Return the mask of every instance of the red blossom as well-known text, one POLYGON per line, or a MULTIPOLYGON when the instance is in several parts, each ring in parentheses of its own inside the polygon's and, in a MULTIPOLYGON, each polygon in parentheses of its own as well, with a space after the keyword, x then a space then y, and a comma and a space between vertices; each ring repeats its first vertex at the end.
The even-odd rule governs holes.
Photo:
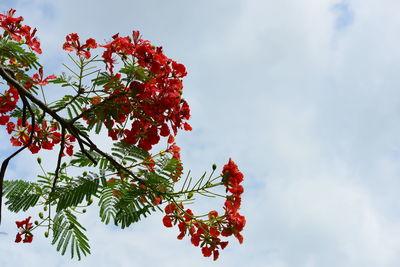
POLYGON ((212 250, 208 247, 204 247, 201 249, 204 256, 206 257, 210 257, 212 254, 212 250))
POLYGON ((241 233, 246 224, 246 219, 239 212, 241 201, 241 195, 243 192, 243 188, 240 184, 243 180, 243 175, 238 169, 236 164, 230 159, 224 167, 222 173, 223 183, 230 194, 226 195, 226 200, 224 204, 225 214, 219 215, 217 211, 213 210, 207 213, 208 221, 203 221, 197 218, 190 209, 184 210, 182 203, 178 210, 173 203, 166 206, 165 211, 166 215, 163 220, 164 226, 171 227, 177 224, 180 234, 176 237, 182 240, 184 236, 189 235, 191 243, 195 246, 200 246, 202 252, 205 257, 209 257, 212 255, 214 260, 217 260, 219 256, 219 249, 223 249, 228 245, 228 241, 222 241, 220 237, 227 237, 232 235, 236 237, 241 245, 243 242, 243 237, 241 233), (174 219, 174 223, 172 222, 171 215, 174 219))
POLYGON ((37 84, 43 86, 47 85, 49 82, 49 80, 52 80, 57 78, 57 76, 56 75, 52 75, 48 76, 45 78, 43 76, 43 69, 41 66, 39 69, 39 72, 33 75, 32 79, 36 85, 37 84))
POLYGON ((0 114, 4 114, 13 110, 16 108, 16 105, 19 99, 19 95, 17 89, 16 89, 11 86, 9 86, 11 87, 2 94, 0 94, 0 114))
POLYGON ((4 115, 0 115, 0 125, 6 125, 8 122, 10 118, 9 116, 4 115))
POLYGON ((76 50, 76 54, 84 57, 88 60, 91 56, 90 49, 94 49, 98 47, 98 45, 94 39, 90 38, 86 40, 85 44, 81 44, 77 33, 72 33, 66 36, 66 41, 63 45, 63 49, 67 51, 72 51, 76 50))
POLYGON ((32 223, 29 222, 31 218, 32 217, 29 217, 22 221, 16 221, 16 224, 19 229, 19 231, 16 236, 15 242, 18 243, 22 241, 24 242, 22 243, 31 243, 33 239, 33 236, 31 232, 30 231, 32 227, 32 223), (24 234, 24 239, 23 237, 24 234))
POLYGON ((163 222, 164 226, 168 227, 172 227, 173 226, 172 224, 172 220, 170 216, 164 216, 163 218, 163 222))
MULTIPOLYGON (((7 124, 7 132, 10 134, 14 133, 10 140, 13 146, 21 146, 27 144, 29 141, 32 130, 33 132, 33 138, 31 143, 28 148, 33 154, 37 153, 42 149, 52 150, 55 144, 58 144, 61 140, 61 135, 58 131, 56 124, 48 125, 47 121, 43 120, 40 124, 36 124, 34 128, 27 121, 23 124, 22 118, 18 118, 17 123, 9 122, 7 124)), ((72 157, 73 151, 73 142, 75 142, 75 137, 68 133, 65 137, 65 143, 66 153, 72 157)))
POLYGON ((31 31, 31 27, 26 25, 22 25, 23 17, 13 17, 16 11, 17 10, 11 9, 5 14, 0 14, 0 27, 4 29, 6 33, 10 35, 14 41, 19 42, 24 38, 25 43, 34 51, 41 55, 42 51, 40 47, 40 43, 35 35, 36 31, 36 28, 31 31))
MULTIPOLYGON (((132 37, 122 37, 117 34, 112 37, 112 41, 100 46, 105 49, 103 53, 103 59, 111 76, 110 82, 105 84, 103 89, 111 94, 103 98, 102 105, 98 105, 98 101, 93 102, 91 108, 95 116, 85 117, 88 123, 95 123, 102 120, 108 129, 108 135, 114 140, 121 140, 129 144, 136 145, 146 150, 151 150, 153 146, 159 142, 161 137, 169 137, 168 142, 173 143, 174 137, 177 133, 178 129, 191 130, 191 126, 186 122, 190 117, 190 109, 186 101, 181 98, 183 86, 181 79, 186 75, 185 67, 181 64, 174 61, 165 56, 161 47, 153 47, 149 41, 141 39, 139 32, 134 31, 132 37), (123 58, 132 57, 140 74, 137 79, 125 84, 120 73, 114 74, 115 55, 123 58), (132 123, 126 127, 127 118, 132 119, 132 123), (140 78, 145 74, 148 78, 140 78)), ((64 46, 65 50, 79 50, 79 35, 71 34, 64 46)))
POLYGON ((165 208, 165 210, 164 210, 166 214, 174 213, 176 209, 176 207, 174 203, 172 203, 168 204, 165 208))

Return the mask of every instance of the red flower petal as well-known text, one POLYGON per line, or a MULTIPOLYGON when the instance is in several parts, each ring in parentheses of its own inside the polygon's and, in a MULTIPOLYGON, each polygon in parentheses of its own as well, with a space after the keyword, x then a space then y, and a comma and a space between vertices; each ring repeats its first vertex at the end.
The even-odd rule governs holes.
POLYGON ((163 218, 163 222, 164 226, 168 227, 172 227, 173 226, 172 223, 172 219, 168 216, 164 216, 163 218))

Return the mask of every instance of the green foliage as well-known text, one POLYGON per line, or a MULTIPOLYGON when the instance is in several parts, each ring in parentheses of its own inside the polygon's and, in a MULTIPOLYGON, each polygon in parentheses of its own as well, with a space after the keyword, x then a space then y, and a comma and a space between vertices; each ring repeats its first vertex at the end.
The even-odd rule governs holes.
POLYGON ((108 84, 109 85, 111 80, 113 80, 111 75, 107 72, 100 72, 96 78, 92 79, 93 84, 96 86, 100 86, 108 84))
POLYGON ((134 80, 143 81, 141 82, 146 82, 151 78, 148 72, 143 68, 139 66, 135 66, 135 65, 129 63, 125 63, 124 67, 122 67, 119 71, 120 73, 124 73, 127 77, 123 80, 126 80, 128 83, 134 80))
POLYGON ((65 108, 67 108, 69 119, 73 119, 75 116, 79 116, 82 112, 82 109, 83 105, 87 103, 84 98, 80 97, 76 97, 71 95, 66 95, 61 99, 59 100, 49 108, 56 110, 61 110, 65 108))
POLYGON ((147 194, 147 190, 144 189, 135 185, 109 182, 107 187, 104 187, 101 193, 99 203, 101 220, 107 224, 108 224, 112 218, 116 226, 120 225, 122 229, 129 226, 133 223, 138 221, 143 217, 147 217, 148 214, 155 210, 154 206, 146 201, 144 196, 147 194))
POLYGON ((149 158, 150 156, 149 152, 145 150, 134 145, 130 145, 125 143, 119 142, 120 143, 115 143, 111 154, 117 158, 118 158, 123 161, 130 161, 131 163, 135 163, 139 161, 142 161, 149 158))
POLYGON ((85 255, 90 254, 90 247, 87 238, 84 233, 86 230, 77 220, 76 216, 69 211, 71 210, 65 209, 56 214, 53 221, 53 236, 52 245, 57 244, 57 251, 60 251, 63 256, 67 250, 69 244, 71 257, 72 258, 76 255, 80 261, 81 257, 81 253, 85 255))
MULTIPOLYGON (((42 114, 40 109, 34 104, 31 104, 31 108, 34 114, 36 119, 36 123, 40 123, 43 122, 38 119, 40 119, 42 114)), ((11 117, 18 118, 23 117, 23 109, 19 107, 16 107, 10 114, 11 117)), ((27 119, 31 118, 31 116, 30 112, 26 112, 25 117, 27 119)))
POLYGON ((182 164, 178 159, 174 158, 173 158, 164 157, 159 160, 158 159, 156 170, 157 174, 165 180, 171 181, 171 177, 175 177, 178 178, 181 176, 183 169, 182 164))
POLYGON ((0 56, 1 61, 8 59, 15 58, 15 60, 19 62, 32 68, 38 69, 41 65, 38 63, 37 59, 38 59, 36 55, 32 52, 28 51, 26 51, 22 48, 20 43, 18 43, 5 39, 7 38, 3 38, 1 39, 0 40, 0 56))
POLYGON ((58 200, 56 211, 59 212, 69 207, 74 207, 80 204, 84 199, 89 200, 91 196, 96 194, 98 190, 99 185, 99 181, 98 177, 94 179, 90 177, 82 177, 72 182, 67 184, 66 186, 58 187, 56 193, 56 197, 58 200))
POLYGON ((5 203, 9 210, 13 212, 26 211, 31 207, 35 206, 39 199, 41 195, 40 193, 40 189, 38 185, 34 183, 21 180, 14 180, 10 181, 5 181, 4 184, 3 195, 7 200, 5 203))
POLYGON ((93 163, 86 155, 81 152, 77 152, 73 155, 74 157, 70 162, 72 166, 79 167, 97 167, 97 165, 100 169, 107 170, 111 170, 111 171, 115 170, 115 169, 109 160, 108 160, 98 153, 97 152, 88 150, 87 153, 91 155, 93 159, 97 161, 97 164, 93 163))
MULTIPOLYGON (((145 150, 133 145, 124 144, 120 142, 114 144, 112 150, 112 155, 123 162, 123 161, 134 163, 141 162, 146 159, 150 157, 150 154, 145 150)), ((94 163, 86 157, 86 155, 81 152, 74 153, 74 158, 70 162, 73 166, 80 167, 98 167, 102 170, 106 170, 115 171, 115 166, 109 161, 97 152, 88 150, 90 151, 86 151, 97 161, 97 164, 94 163)))
POLYGON ((113 219, 116 217, 117 210, 116 210, 115 206, 118 201, 118 199, 113 193, 114 189, 110 187, 104 187, 100 195, 99 205, 100 207, 100 215, 101 221, 106 223, 107 224, 113 219))
POLYGON ((78 89, 78 83, 74 81, 72 81, 72 77, 67 76, 64 72, 62 74, 55 79, 48 82, 55 84, 59 84, 63 87, 72 87, 76 89, 78 89))

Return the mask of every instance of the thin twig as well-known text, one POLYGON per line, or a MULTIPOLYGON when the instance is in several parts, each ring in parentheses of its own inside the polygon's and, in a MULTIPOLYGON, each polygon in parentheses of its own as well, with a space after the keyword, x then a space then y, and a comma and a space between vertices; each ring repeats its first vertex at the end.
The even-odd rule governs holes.
POLYGON ((53 194, 55 190, 57 181, 59 177, 59 173, 61 164, 61 161, 63 154, 65 142, 65 129, 66 128, 62 127, 61 132, 61 136, 60 149, 58 157, 57 164, 55 171, 55 176, 53 182, 52 188, 51 190, 51 194, 53 194))

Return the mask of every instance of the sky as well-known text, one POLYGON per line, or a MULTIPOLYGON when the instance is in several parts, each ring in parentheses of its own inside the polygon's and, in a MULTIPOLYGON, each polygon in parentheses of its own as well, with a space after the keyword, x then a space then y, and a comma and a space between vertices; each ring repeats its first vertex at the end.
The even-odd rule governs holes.
MULTIPOLYGON (((279 0, 129 1, 125 0, 99 1, 1 0, 0 12, 15 8, 28 25, 37 27, 43 50, 41 60, 49 73, 59 74, 67 57, 61 49, 66 34, 75 32, 84 38, 92 37, 98 40, 109 40, 113 34, 128 35, 133 30, 140 30, 143 38, 163 47, 165 54, 187 66, 188 74, 184 81, 184 94, 191 106, 193 131, 180 134, 178 138, 185 167, 198 177, 214 163, 221 169, 231 156, 245 176, 243 202, 241 212, 247 219, 242 246, 233 238, 216 263, 202 256, 199 249, 192 246, 188 240, 176 240, 177 230, 165 228, 161 222, 162 214, 155 214, 125 230, 103 225, 98 219, 96 209, 85 214, 81 220, 88 230, 92 254, 79 262, 60 255, 47 239, 38 235, 32 244, 15 244, 15 222, 30 214, 12 214, 4 211, 0 231, 9 235, 0 235, 0 266, 170 266, 333 267, 400 267, 400 206, 398 191, 400 187, 400 66, 400 32, 399 1, 391 0, 279 0)), ((31 181, 38 172, 34 157, 26 153, 13 161, 6 175, 8 179, 24 178, 31 181)), ((0 131, 0 160, 12 150, 4 132, 0 131)), ((207 209, 211 203, 207 201, 194 205, 195 210, 207 209)), ((51 167, 51 157, 44 155, 51 167)))

